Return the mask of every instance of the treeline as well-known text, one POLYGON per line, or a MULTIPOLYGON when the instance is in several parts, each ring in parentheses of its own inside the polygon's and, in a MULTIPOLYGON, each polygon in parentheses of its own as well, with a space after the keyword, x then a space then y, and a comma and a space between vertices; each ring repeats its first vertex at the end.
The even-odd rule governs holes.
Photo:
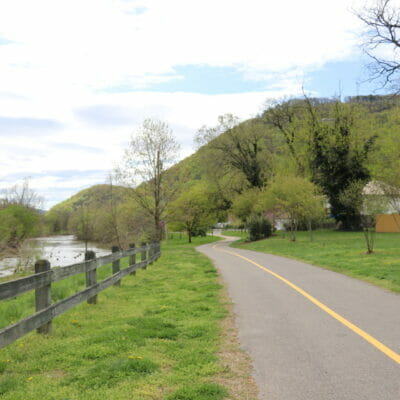
POLYGON ((45 220, 46 228, 50 234, 74 234, 79 240, 118 245, 123 249, 134 239, 146 239, 146 230, 148 229, 149 221, 132 199, 132 189, 111 184, 101 184, 84 190, 55 206, 46 213, 45 220))
MULTIPOLYGON (((344 100, 303 98, 272 102, 258 117, 242 122, 232 115, 220 116, 215 126, 200 128, 195 139, 198 149, 196 153, 168 169, 164 169, 159 150, 155 149, 149 167, 146 183, 132 189, 111 185, 100 185, 82 192, 49 211, 45 220, 53 233, 72 232, 81 238, 105 242, 123 243, 133 236, 139 238, 155 236, 157 230, 185 230, 191 235, 202 234, 207 227, 219 221, 231 220, 239 225, 256 216, 266 216, 273 220, 279 218, 285 220, 287 229, 294 233, 299 227, 306 228, 327 224, 327 218, 339 229, 357 230, 363 228, 363 212, 360 205, 364 186, 372 180, 385 183, 386 187, 400 187, 399 171, 400 155, 400 115, 399 96, 354 96, 344 100)), ((161 137, 164 125, 148 124, 147 136, 161 137)), ((135 141, 135 146, 139 149, 140 143, 135 141)))

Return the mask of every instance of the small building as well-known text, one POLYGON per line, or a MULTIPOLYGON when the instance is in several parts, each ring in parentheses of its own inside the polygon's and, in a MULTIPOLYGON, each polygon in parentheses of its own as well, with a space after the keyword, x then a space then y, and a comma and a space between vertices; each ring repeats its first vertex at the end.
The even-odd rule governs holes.
POLYGON ((376 215, 375 232, 400 233, 400 190, 382 182, 372 181, 364 186, 363 193, 364 196, 374 196, 382 206, 382 212, 376 215))

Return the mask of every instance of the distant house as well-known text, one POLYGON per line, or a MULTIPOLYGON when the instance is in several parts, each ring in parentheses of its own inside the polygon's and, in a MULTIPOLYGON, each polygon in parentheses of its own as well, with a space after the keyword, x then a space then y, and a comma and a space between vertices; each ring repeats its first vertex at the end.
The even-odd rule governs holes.
MULTIPOLYGON (((400 190, 384 183, 383 182, 371 181, 363 188, 363 195, 368 197, 371 196, 375 199, 375 202, 381 204, 381 212, 376 215, 376 223, 375 228, 376 232, 400 232, 400 190)), ((364 211, 367 215, 368 210, 364 211)))

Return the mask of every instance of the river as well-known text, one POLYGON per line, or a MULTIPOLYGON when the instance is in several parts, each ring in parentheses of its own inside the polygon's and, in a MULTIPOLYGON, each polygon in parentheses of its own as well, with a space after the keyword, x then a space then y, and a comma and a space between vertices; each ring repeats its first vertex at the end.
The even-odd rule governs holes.
MULTIPOLYGON (((83 241, 76 240, 73 235, 64 235, 58 236, 43 237, 27 240, 19 252, 19 256, 0 259, 0 277, 11 275, 18 269, 28 269, 33 270, 33 265, 37 259, 46 259, 50 262, 51 266, 64 266, 80 262, 84 260, 85 244, 83 241)), ((93 250, 97 256, 102 256, 110 253, 111 249, 103 248, 97 244, 88 242, 88 250, 93 250)))

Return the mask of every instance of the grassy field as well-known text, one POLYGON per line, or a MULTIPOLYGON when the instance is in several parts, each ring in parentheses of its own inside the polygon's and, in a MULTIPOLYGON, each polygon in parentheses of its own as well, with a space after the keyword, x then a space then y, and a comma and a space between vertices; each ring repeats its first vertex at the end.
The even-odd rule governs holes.
MULTIPOLYGON (((82 304, 53 320, 53 332, 48 338, 32 333, 0 351, 0 398, 6 400, 66 400, 123 399, 208 400, 252 398, 229 393, 229 389, 244 376, 249 368, 236 343, 224 343, 225 332, 221 334, 221 327, 229 318, 227 299, 221 296, 221 286, 218 282, 217 272, 207 258, 195 252, 194 246, 215 240, 211 238, 195 238, 195 243, 191 245, 186 244, 186 238, 177 238, 164 245, 162 258, 145 270, 138 271, 136 275, 124 278, 121 287, 112 287, 99 294, 99 303, 95 305, 82 304), (241 359, 238 371, 230 367, 229 359, 241 359)), ((0 303, 0 323, 4 326, 30 313, 33 309, 33 299, 30 294, 17 299, 0 303)), ((82 276, 59 284, 52 293, 55 299, 63 298, 85 283, 82 276)), ((105 267, 99 274, 99 278, 110 273, 110 267, 105 267)))
POLYGON ((312 264, 320 266, 354 277, 361 279, 396 292, 400 292, 400 234, 382 233, 376 233, 375 253, 368 255, 366 251, 363 234, 359 232, 319 231, 314 232, 314 240, 310 242, 308 232, 298 232, 296 242, 290 242, 286 233, 280 232, 268 239, 246 244, 246 234, 230 231, 223 231, 226 235, 242 237, 241 241, 235 243, 235 246, 267 253, 285 256, 306 261, 312 264))

